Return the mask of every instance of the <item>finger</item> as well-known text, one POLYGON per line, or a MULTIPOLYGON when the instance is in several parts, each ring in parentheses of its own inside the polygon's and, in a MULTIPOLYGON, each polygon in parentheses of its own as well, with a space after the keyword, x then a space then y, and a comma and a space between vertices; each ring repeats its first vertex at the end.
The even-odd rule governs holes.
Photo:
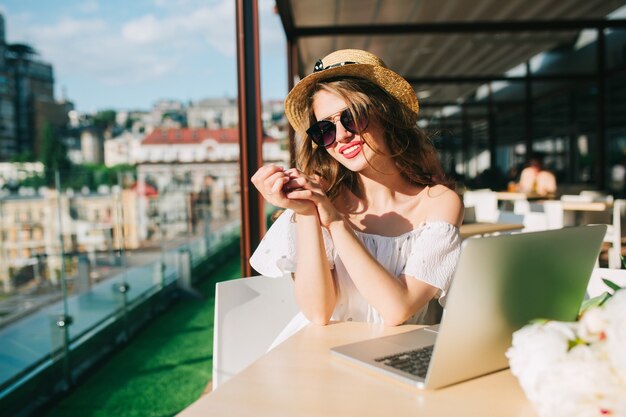
POLYGON ((301 190, 297 190, 287 193, 286 196, 289 199, 306 200, 310 200, 316 203, 320 202, 323 196, 312 190, 307 190, 303 189, 301 190))
POLYGON ((263 189, 266 193, 269 193, 272 189, 277 180, 278 180, 285 177, 284 173, 281 171, 277 172, 275 172, 271 175, 266 178, 262 183, 263 189))
POLYGON ((300 177, 304 178, 308 178, 308 176, 302 172, 294 168, 292 168, 285 171, 285 174, 289 175, 292 178, 300 178, 300 177))
POLYGON ((263 183, 267 177, 271 176, 277 172, 284 172, 283 168, 272 164, 271 164, 260 167, 257 171, 251 178, 251 180, 255 185, 263 183))
POLYGON ((277 179, 271 188, 269 194, 279 194, 282 190, 285 185, 289 180, 289 177, 285 176, 282 177, 277 179))
POLYGON ((304 178, 294 178, 286 177, 290 180, 285 184, 285 188, 289 190, 294 190, 298 188, 302 188, 307 184, 307 180, 304 178))

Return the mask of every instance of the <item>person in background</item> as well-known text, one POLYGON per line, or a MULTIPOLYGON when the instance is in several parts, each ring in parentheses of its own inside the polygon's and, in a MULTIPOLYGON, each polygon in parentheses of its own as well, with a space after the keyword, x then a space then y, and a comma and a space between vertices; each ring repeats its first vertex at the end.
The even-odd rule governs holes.
POLYGON ((310 322, 325 325, 331 320, 372 322, 390 325, 434 322, 431 300, 437 299, 443 304, 460 251, 459 227, 462 221, 463 206, 459 196, 449 188, 435 150, 426 135, 417 126, 418 101, 414 90, 404 78, 387 68, 382 60, 369 52, 358 50, 339 50, 316 62, 313 73, 300 81, 286 97, 285 112, 291 124, 301 137, 297 153, 298 168, 286 169, 273 165, 262 166, 252 177, 252 182, 268 202, 285 210, 268 231, 249 261, 255 270, 266 276, 291 275, 294 279, 295 295, 301 311, 278 338, 276 344, 310 322))
POLYGON ((521 171, 520 180, 518 187, 518 191, 531 194, 538 194, 542 196, 552 195, 552 194, 556 193, 557 187, 556 179, 553 173, 543 168, 543 157, 539 154, 534 154, 529 161, 529 165, 521 171))

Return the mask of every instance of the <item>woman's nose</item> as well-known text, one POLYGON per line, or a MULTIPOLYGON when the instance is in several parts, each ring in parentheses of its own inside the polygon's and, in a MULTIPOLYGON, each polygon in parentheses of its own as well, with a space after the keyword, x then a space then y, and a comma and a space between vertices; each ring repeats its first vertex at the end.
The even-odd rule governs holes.
POLYGON ((344 127, 340 120, 335 121, 336 131, 336 141, 344 141, 348 140, 352 138, 353 134, 344 127))

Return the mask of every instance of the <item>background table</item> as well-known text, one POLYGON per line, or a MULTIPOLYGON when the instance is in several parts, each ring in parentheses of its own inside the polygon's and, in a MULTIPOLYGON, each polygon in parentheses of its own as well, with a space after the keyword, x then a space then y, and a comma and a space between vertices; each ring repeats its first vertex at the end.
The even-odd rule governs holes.
POLYGON ((356 416, 360 417, 405 416, 522 417, 537 417, 515 379, 508 370, 498 372, 438 390, 420 390, 346 361, 331 354, 329 349, 334 346, 374 337, 407 331, 421 326, 409 325, 394 327, 353 322, 343 322, 322 326, 310 325, 290 338, 213 392, 202 397, 178 415, 182 417, 229 416, 290 416, 356 416))
POLYGON ((510 223, 469 223, 467 224, 462 224, 460 228, 460 234, 462 238, 467 238, 472 236, 489 234, 496 233, 518 231, 524 228, 524 224, 510 223))

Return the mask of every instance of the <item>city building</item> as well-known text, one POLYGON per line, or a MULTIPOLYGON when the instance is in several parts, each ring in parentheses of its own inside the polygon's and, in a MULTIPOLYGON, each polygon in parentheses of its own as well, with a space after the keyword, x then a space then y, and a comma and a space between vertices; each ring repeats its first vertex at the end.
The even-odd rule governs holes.
POLYGON ((218 98, 204 99, 196 102, 192 102, 187 109, 187 119, 188 127, 193 128, 207 128, 211 129, 230 128, 235 127, 238 122, 238 113, 237 102, 235 98, 223 97, 225 98, 218 98))
POLYGON ((57 129, 64 128, 67 122, 67 112, 71 107, 71 103, 54 101, 54 78, 52 65, 41 60, 37 55, 36 49, 28 45, 20 43, 10 44, 6 42, 4 17, 0 14, 0 160, 7 160, 16 155, 27 153, 36 154, 39 149, 39 134, 44 123, 49 122, 57 129))
POLYGON ((78 193, 71 190, 61 194, 59 216, 59 202, 58 193, 52 189, 43 188, 38 191, 22 187, 19 194, 3 195, 0 199, 0 289, 6 293, 34 279, 37 284, 47 280, 54 285, 58 284, 61 265, 61 253, 60 236, 63 236, 63 252, 75 261, 77 254, 86 254, 93 265, 97 252, 111 252, 117 249, 138 249, 141 244, 139 237, 147 233, 139 230, 139 225, 146 224, 147 211, 139 212, 139 207, 149 207, 141 200, 150 198, 145 196, 141 197, 137 189, 111 190, 102 188, 101 192, 93 193, 86 189, 84 193, 78 193))
POLYGON ((25 180, 28 178, 38 176, 42 176, 44 172, 44 165, 40 162, 30 162, 18 163, 0 162, 0 187, 10 189, 17 186, 20 182, 25 180))
POLYGON ((104 164, 109 167, 122 164, 134 165, 137 161, 137 157, 140 153, 141 142, 145 135, 136 132, 125 130, 119 135, 104 142, 104 164))
POLYGON ((97 127, 83 128, 80 135, 80 145, 82 156, 82 163, 90 163, 99 164, 104 163, 105 158, 104 153, 104 141, 103 132, 97 127))

